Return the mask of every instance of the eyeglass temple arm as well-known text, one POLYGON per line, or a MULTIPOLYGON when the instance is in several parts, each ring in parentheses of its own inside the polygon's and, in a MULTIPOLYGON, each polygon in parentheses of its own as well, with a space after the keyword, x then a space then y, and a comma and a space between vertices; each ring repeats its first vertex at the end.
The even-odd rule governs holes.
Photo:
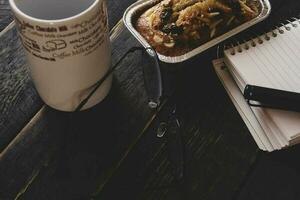
POLYGON ((103 77, 94 84, 94 86, 93 90, 89 93, 87 97, 81 101, 74 111, 75 112, 77 112, 81 110, 91 97, 103 83, 113 72, 125 58, 126 58, 128 54, 132 53, 138 50, 145 51, 146 51, 148 56, 153 59, 154 66, 146 70, 144 67, 143 73, 145 84, 146 89, 149 101, 148 104, 150 108, 156 108, 158 107, 160 103, 160 99, 162 95, 162 79, 161 75, 159 62, 158 57, 156 53, 151 47, 147 47, 146 49, 142 47, 132 47, 120 58, 116 64, 109 69, 103 77))

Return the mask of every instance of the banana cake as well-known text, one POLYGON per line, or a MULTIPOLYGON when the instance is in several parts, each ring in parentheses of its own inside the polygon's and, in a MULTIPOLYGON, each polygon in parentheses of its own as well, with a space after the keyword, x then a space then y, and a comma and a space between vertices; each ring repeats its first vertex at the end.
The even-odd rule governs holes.
POLYGON ((259 14, 260 8, 260 4, 259 0, 163 0, 158 3, 144 12, 136 21, 135 26, 137 30, 158 53, 167 56, 177 56, 182 55, 188 52, 202 44, 254 18, 259 14))

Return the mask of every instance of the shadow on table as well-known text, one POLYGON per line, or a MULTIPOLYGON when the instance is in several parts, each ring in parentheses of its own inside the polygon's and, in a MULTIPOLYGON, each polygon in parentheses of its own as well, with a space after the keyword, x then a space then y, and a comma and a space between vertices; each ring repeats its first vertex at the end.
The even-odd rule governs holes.
POLYGON ((47 150, 47 152, 53 151, 49 162, 41 171, 39 175, 28 189, 22 196, 25 199, 29 199, 34 196, 38 196, 42 199, 87 199, 108 176, 111 168, 119 161, 134 138, 144 125, 151 112, 143 101, 145 95, 142 90, 139 94, 128 94, 121 88, 118 81, 113 81, 113 87, 110 93, 102 102, 90 109, 76 113, 69 113, 57 111, 51 108, 47 107, 45 117, 46 124, 42 125, 42 132, 49 132, 50 138, 47 144, 52 150, 47 150), (139 102, 129 101, 131 99, 138 99, 127 96, 130 95, 140 95, 139 102))
POLYGON ((239 195, 238 200, 246 200, 250 199, 263 200, 277 200, 281 199, 290 200, 296 200, 300 199, 299 183, 300 177, 300 161, 299 157, 300 153, 300 146, 296 145, 287 149, 275 152, 269 153, 263 153, 254 170, 249 177, 247 182, 239 195))

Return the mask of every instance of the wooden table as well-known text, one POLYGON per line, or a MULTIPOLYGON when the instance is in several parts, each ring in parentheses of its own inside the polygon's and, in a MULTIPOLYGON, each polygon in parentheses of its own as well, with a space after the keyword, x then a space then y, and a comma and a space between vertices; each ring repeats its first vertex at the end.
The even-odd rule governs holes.
MULTIPOLYGON (((261 153, 212 69, 211 60, 216 58, 216 47, 205 52, 182 68, 174 70, 171 65, 164 73, 165 80, 174 75, 178 78, 178 83, 165 81, 165 87, 173 88, 157 110, 148 109, 142 74, 142 65, 135 53, 125 59, 114 74, 113 88, 107 98, 100 104, 89 110, 75 114, 70 121, 70 114, 53 110, 44 104, 39 97, 28 74, 23 50, 17 36, 16 29, 9 11, 7 0, 0 0, 0 62, 0 199, 107 199, 175 199, 238 199, 247 197, 245 187, 252 175, 259 157, 268 157, 269 154, 261 153), (158 138, 156 135, 158 126, 169 107, 174 104, 179 108, 178 115, 182 123, 186 169, 184 179, 179 181, 174 177, 167 149, 168 137, 158 138), (71 134, 65 142, 64 136, 68 130, 71 134)), ((121 1, 108 1, 113 63, 117 62, 128 49, 139 44, 119 20, 123 12, 135 0, 123 0, 121 1)), ((299 12, 299 3, 295 0, 283 1, 271 0, 274 12, 266 21, 234 37, 230 42, 250 34, 258 34, 274 26, 280 20, 299 12)), ((293 155, 300 151, 298 147, 282 152, 280 156, 293 155)))

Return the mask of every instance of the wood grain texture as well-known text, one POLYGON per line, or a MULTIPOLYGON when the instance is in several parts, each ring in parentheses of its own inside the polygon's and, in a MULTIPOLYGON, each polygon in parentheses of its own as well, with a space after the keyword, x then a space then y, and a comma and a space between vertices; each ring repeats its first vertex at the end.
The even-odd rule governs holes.
POLYGON ((300 192, 298 187, 299 183, 300 175, 300 163, 298 159, 298 156, 300 152, 300 145, 268 154, 263 154, 252 173, 250 174, 249 179, 245 184, 237 198, 239 200, 252 200, 250 199, 263 200, 267 199, 278 200, 284 199, 287 200, 295 200, 300 199, 300 192))
POLYGON ((8 2, 8 0, 0 0, 0 32, 11 22, 12 22, 13 19, 10 9, 8 2))
MULTIPOLYGON (((0 134, 1 170, 0 181, 0 199, 11 199, 17 196, 17 194, 27 187, 26 184, 30 183, 38 173, 41 167, 45 164, 45 160, 50 155, 46 153, 52 150, 47 146, 51 145, 51 138, 49 142, 42 140, 48 136, 44 136, 45 127, 51 126, 45 130, 52 131, 52 125, 57 135, 51 133, 49 137, 57 137, 61 135, 60 128, 57 132, 54 127, 61 127, 60 122, 65 122, 64 117, 52 117, 52 109, 45 107, 37 113, 42 113, 42 118, 40 114, 34 115, 41 108, 43 104, 38 96, 26 69, 26 64, 23 50, 17 37, 17 32, 13 25, 0 34, 0 96, 0 125, 1 129, 0 134), (26 126, 14 140, 14 138, 25 125, 35 115, 33 121, 36 122, 37 126, 30 124, 26 126), (44 145, 45 149, 42 148, 44 145)), ((114 8, 115 4, 108 4, 109 13, 113 13, 112 17, 109 18, 109 23, 112 24, 123 15, 120 13, 114 13, 114 8)), ((126 8, 121 3, 129 3, 126 1, 121 1, 119 11, 126 8)), ((62 138, 53 140, 57 142, 62 138)), ((58 147, 57 143, 52 145, 58 147)), ((122 46, 119 50, 125 47, 122 46)))
POLYGON ((43 105, 34 87, 31 79, 30 79, 23 49, 17 35, 17 30, 12 26, 5 30, 7 31, 1 36, 0 45, 0 114, 0 153, 9 143, 25 125, 38 110, 43 105))
MULTIPOLYGON (((60 161, 62 135, 67 132, 69 116, 46 107, 22 133, 5 151, 0 160, 0 177, 5 177, 4 181, 0 183, 0 198, 7 199, 15 198, 22 199, 89 199, 94 191, 98 191, 96 199, 110 199, 114 197, 146 199, 184 199, 187 195, 192 199, 200 197, 204 199, 231 199, 249 170, 257 155, 257 148, 213 72, 209 61, 214 57, 215 48, 197 59, 196 63, 189 63, 181 72, 182 79, 178 94, 179 98, 177 103, 181 109, 180 116, 184 125, 184 138, 186 142, 186 153, 188 166, 184 184, 175 184, 171 172, 171 167, 166 154, 166 145, 164 139, 156 139, 155 134, 158 121, 154 121, 137 145, 129 152, 132 143, 152 119, 155 114, 150 112, 145 105, 146 99, 142 83, 140 67, 137 62, 138 55, 129 56, 116 73, 113 90, 105 101, 89 111, 72 117, 72 135, 69 139, 68 156, 64 162, 60 161), (111 172, 125 155, 127 155, 117 171, 111 172), (15 163, 15 168, 9 170, 10 163, 15 163), (107 174, 114 176, 107 182, 107 174), (61 171, 61 166, 67 167, 61 171)), ((136 42, 127 31, 123 31, 114 44, 114 58, 117 58, 136 42)), ((250 31, 261 30, 266 23, 250 31)))
MULTIPOLYGON (((106 103, 104 102, 92 109, 74 117, 72 124, 74 131, 75 139, 70 138, 70 150, 75 157, 70 160, 75 159, 75 164, 82 165, 82 159, 93 159, 88 162, 93 164, 94 170, 103 176, 108 168, 107 165, 111 165, 119 159, 130 143, 143 128, 151 113, 147 105, 147 100, 143 86, 143 81, 139 65, 135 58, 139 55, 130 55, 122 64, 116 74, 114 81, 115 85, 111 95, 107 98, 106 103), (78 152, 78 150, 82 151, 82 146, 84 146, 85 152, 78 152), (89 154, 93 152, 94 156, 89 154)), ((1 174, 2 180, 0 189, 1 199, 9 199, 17 196, 22 197, 23 190, 28 186, 24 183, 31 183, 33 179, 45 162, 45 158, 53 156, 53 165, 49 169, 55 169, 59 160, 60 146, 65 129, 68 124, 63 117, 63 113, 51 111, 51 109, 44 107, 42 113, 36 116, 31 126, 20 133, 28 136, 26 140, 17 138, 3 153, 0 160, 0 164, 6 174, 1 174), (10 171, 8 166, 13 162, 16 163, 14 169, 10 171), (22 167, 26 162, 27 168, 22 167), (38 151, 34 153, 33 152, 37 147, 38 151), (4 184, 9 180, 10 184, 4 184), (54 116, 61 116, 56 119, 54 116), (18 146, 19 142, 23 145, 18 146), (32 154, 31 158, 27 157, 32 154), (29 134, 33 134, 31 138, 29 134)), ((132 38, 129 32, 122 32, 123 36, 117 37, 117 41, 113 42, 113 62, 115 62, 132 46, 136 46, 137 42, 132 38)), ((93 184, 91 180, 86 183, 80 179, 76 181, 72 180, 71 183, 80 183, 81 186, 93 184)), ((44 194, 49 196, 49 187, 44 187, 45 191, 40 188, 39 191, 44 191, 44 194)), ((58 195, 73 195, 65 192, 55 194, 58 195)), ((98 183, 100 177, 98 173, 98 176, 93 176, 98 183)), ((53 181, 53 187, 57 185, 56 181, 53 181)), ((46 186, 52 181, 48 179, 46 186)), ((74 178, 79 178, 77 173, 74 178)), ((70 192, 77 191, 72 189, 70 192)), ((85 191, 78 190, 80 193, 85 191)), ((53 178, 58 177, 50 175, 53 178)), ((118 29, 114 29, 119 33, 118 29)))
POLYGON ((106 0, 107 2, 109 14, 109 25, 111 28, 115 26, 115 24, 119 21, 123 14, 123 13, 127 7, 136 1, 137 0, 123 0, 119 1, 113 0, 106 0))
MULTIPOLYGON (((27 69, 25 57, 21 44, 17 36, 17 31, 13 25, 0 34, 0 109, 0 153, 17 134, 40 108, 43 104, 37 93, 29 76, 27 69)), ((108 9, 110 17, 109 20, 110 27, 118 21, 127 5, 132 1, 127 1, 123 1, 116 5, 116 3, 108 2, 108 9)), ((9 7, 6 0, 4 1, 0 1, 0 17, 9 16, 9 7)), ((7 26, 8 20, 6 24, 7 26)))
MULTIPOLYGON (((265 199, 270 196, 276 199, 274 195, 263 193, 265 185, 259 183, 251 176, 252 188, 262 193, 258 196, 251 190, 243 190, 242 196, 239 194, 260 153, 250 134, 226 94, 213 72, 210 60, 214 57, 215 49, 201 56, 196 64, 188 64, 182 74, 183 79, 179 95, 178 106, 181 111, 179 117, 183 122, 186 162, 186 175, 182 182, 177 182, 172 173, 172 166, 169 160, 167 150, 167 141, 155 137, 158 122, 154 123, 145 136, 128 157, 120 169, 99 194, 98 199, 115 199, 119 197, 126 199, 232 199, 238 198, 242 199, 265 199), (250 194, 251 198, 246 195, 250 194)), ((300 11, 296 6, 295 1, 273 1, 273 12, 269 19, 245 32, 238 35, 223 44, 227 44, 245 37, 254 33, 259 34, 270 29, 284 19, 294 16, 300 11)), ((290 191, 290 188, 284 188, 278 187, 277 197, 293 197, 297 192, 296 188, 291 195, 283 195, 280 191, 290 191)), ((270 187, 269 192, 275 193, 270 187)), ((271 176, 276 177, 276 173, 271 176)))
POLYGON ((215 51, 207 53, 193 63, 189 63, 189 68, 182 72, 182 78, 178 96, 176 101, 178 112, 178 117, 182 124, 185 147, 186 167, 186 174, 182 183, 177 183, 172 172, 172 165, 168 157, 167 144, 168 143, 167 136, 164 138, 156 138, 156 132, 160 117, 152 125, 136 147, 131 153, 115 175, 110 181, 99 195, 97 199, 116 199, 121 196, 125 199, 232 199, 239 185, 243 180, 255 160, 258 150, 246 127, 235 110, 230 100, 216 77, 209 60, 205 60, 202 58, 212 57, 215 51))
MULTIPOLYGON (((192 197, 197 197, 200 193, 203 198, 214 199, 212 194, 220 194, 219 191, 224 190, 221 194, 231 198, 255 159, 257 149, 245 126, 236 126, 236 124, 243 124, 214 74, 208 60, 200 68, 198 59, 195 63, 191 64, 189 69, 181 73, 183 77, 178 107, 182 110, 180 117, 185 122, 184 129, 186 133, 188 163, 186 188, 196 188, 187 192, 192 197), (196 86, 203 93, 192 93, 185 88, 196 86), (209 89, 213 89, 215 93, 209 93, 209 89), (191 75, 191 71, 198 72, 191 75), (229 123, 224 123, 227 119, 229 123)), ((80 147, 81 155, 72 161, 72 179, 61 180, 57 174, 58 159, 54 160, 47 168, 43 169, 39 175, 18 199, 30 199, 38 197, 45 199, 63 199, 70 198, 87 199, 92 197, 90 195, 100 183, 101 188, 96 194, 96 198, 103 199, 113 199, 121 196, 125 198, 152 199, 158 199, 174 194, 174 187, 164 188, 174 181, 170 172, 170 164, 167 159, 166 144, 155 136, 157 120, 146 133, 133 151, 129 152, 128 156, 109 184, 103 184, 106 174, 113 168, 115 162, 121 158, 112 152, 105 152, 105 148, 112 147, 120 152, 125 152, 126 148, 120 150, 119 146, 127 146, 121 138, 123 145, 117 146, 113 145, 114 141, 103 137, 106 145, 99 149, 87 152, 85 143, 91 146, 102 145, 101 139, 94 136, 95 144, 91 145, 91 141, 82 142, 73 146, 80 147), (103 166, 103 158, 108 166, 103 166), (88 176, 87 172, 93 173, 88 176), (97 156, 103 157, 97 159, 97 156)), ((134 127, 148 120, 141 120, 141 116, 137 119, 132 116, 122 119, 129 124, 123 128, 124 124, 119 122, 119 117, 113 116, 115 121, 114 125, 119 125, 129 142, 133 140, 128 133, 140 130, 134 127)), ((80 133, 92 134, 94 128, 83 124, 80 133)), ((129 87, 133 94, 140 95, 138 82, 134 83, 135 89, 129 87)), ((98 117, 93 126, 99 127, 97 120, 103 121, 97 110, 98 117)), ((138 106, 143 102, 137 102, 144 98, 139 97, 133 105, 138 106)), ((127 32, 123 32, 119 39, 126 42, 126 38, 121 37, 127 32)), ((119 131, 109 133, 121 136, 119 131)), ((124 113, 125 109, 114 113, 124 113)), ((142 110, 138 110, 140 115, 144 115, 142 110)), ((113 109, 106 105, 109 112, 113 109)), ((127 86, 121 90, 128 91, 127 86)), ((130 107, 131 113, 136 110, 130 107)))
MULTIPOLYGON (((143 129, 148 120, 150 120, 154 114, 147 106, 147 99, 143 85, 142 72, 136 60, 137 55, 132 55, 125 60, 115 74, 114 86, 110 94, 105 101, 90 110, 74 115, 71 122, 72 129, 71 136, 68 140, 67 155, 66 159, 61 163, 60 156, 63 152, 59 146, 54 144, 61 144, 62 137, 53 137, 53 135, 61 135, 65 133, 67 123, 52 124, 51 127, 58 127, 59 130, 48 130, 47 126, 38 121, 35 125, 37 134, 48 135, 52 138, 52 142, 48 139, 49 144, 53 144, 52 148, 39 148, 41 155, 51 155, 52 159, 48 166, 42 169, 37 177, 30 183, 25 192, 21 191, 18 196, 18 199, 33 199, 37 197, 44 199, 72 199, 79 198, 86 199, 107 176, 114 165, 116 165, 127 149, 137 136, 143 129), (61 167, 67 168, 63 174, 67 176, 61 176, 61 167)), ((113 60, 116 61, 128 48, 137 44, 136 42, 127 31, 123 31, 122 33, 113 44, 113 60)), ((43 122, 44 117, 40 118, 43 122)))
MULTIPOLYGON (((119 1, 107 0, 107 4, 109 9, 109 27, 113 27, 118 21, 121 15, 124 11, 130 4, 134 2, 134 0, 119 1)), ((13 21, 13 18, 8 1, 9 0, 0 0, 0 32, 10 23, 13 21)))
POLYGON ((0 155, 0 174, 1 172, 0 179, 0 199, 14 199, 20 191, 23 186, 39 173, 39 169, 43 166, 47 164, 45 161, 49 155, 41 152, 44 148, 51 152, 51 145, 60 145, 51 143, 53 141, 53 137, 62 137, 62 131, 58 134, 53 134, 49 135, 43 134, 44 132, 40 130, 42 126, 43 127, 47 127, 47 130, 57 132, 61 130, 56 127, 57 123, 62 123, 65 121, 63 115, 59 115, 51 109, 44 108, 36 114, 34 119, 30 121, 27 125, 16 138, 0 155), (43 119, 39 117, 43 115, 43 119), (40 124, 40 126, 36 126, 36 124, 40 124))

